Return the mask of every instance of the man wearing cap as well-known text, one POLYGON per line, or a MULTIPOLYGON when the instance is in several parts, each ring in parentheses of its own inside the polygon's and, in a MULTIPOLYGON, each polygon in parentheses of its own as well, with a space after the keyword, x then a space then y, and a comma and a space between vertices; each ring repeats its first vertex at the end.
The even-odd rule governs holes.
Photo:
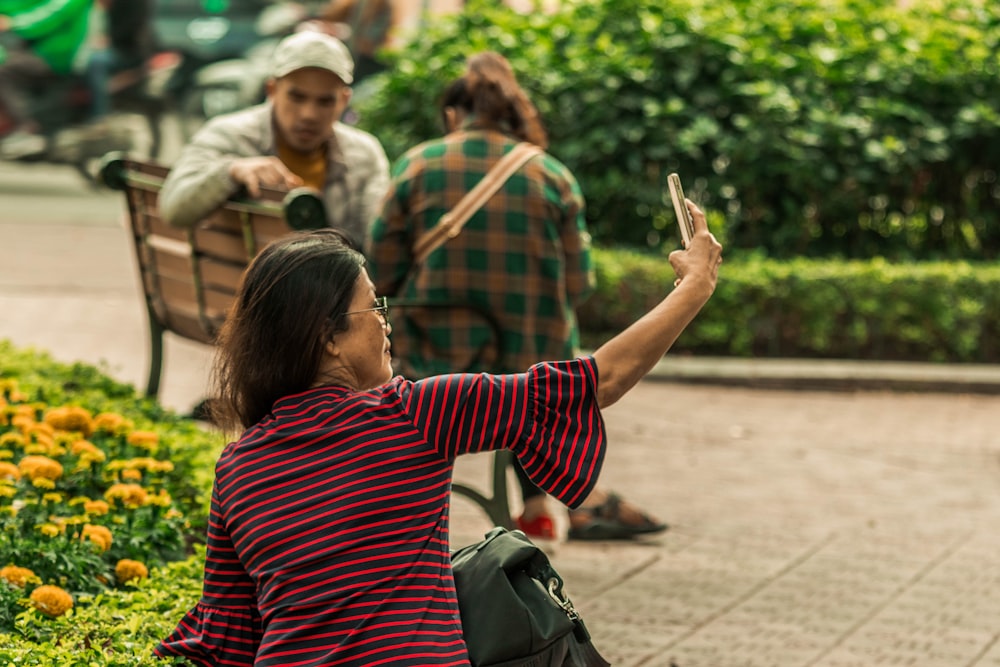
POLYGON ((268 100, 260 105, 211 119, 182 151, 162 187, 159 198, 160 215, 174 226, 191 226, 243 187, 250 196, 258 196, 260 185, 315 188, 323 193, 330 225, 346 232, 360 245, 364 242, 368 227, 376 217, 389 180, 389 161, 376 137, 338 121, 349 104, 354 65, 346 46, 335 38, 317 31, 301 31, 283 39, 276 48, 271 78, 267 85, 268 100))

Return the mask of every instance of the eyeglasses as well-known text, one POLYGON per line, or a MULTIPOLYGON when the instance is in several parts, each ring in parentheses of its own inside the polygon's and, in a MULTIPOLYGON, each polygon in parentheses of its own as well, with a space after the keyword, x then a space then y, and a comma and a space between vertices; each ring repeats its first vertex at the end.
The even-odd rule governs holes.
POLYGON ((372 308, 347 312, 343 314, 345 316, 353 314, 365 313, 375 311, 379 316, 385 325, 388 323, 388 308, 387 297, 382 296, 375 299, 376 306, 372 308))

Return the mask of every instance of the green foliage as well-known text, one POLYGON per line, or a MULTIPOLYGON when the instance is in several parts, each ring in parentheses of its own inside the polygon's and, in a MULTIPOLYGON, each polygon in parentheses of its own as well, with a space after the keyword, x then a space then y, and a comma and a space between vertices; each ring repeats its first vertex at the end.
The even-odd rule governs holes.
MULTIPOLYGON (((1000 265, 958 262, 948 263, 891 264, 882 259, 846 262, 806 259, 778 261, 752 257, 722 264, 717 290, 708 304, 678 340, 673 352, 729 356, 842 358, 985 363, 1000 363, 1000 265)), ((625 250, 595 250, 599 289, 580 309, 580 322, 587 347, 596 346, 638 318, 670 291, 675 276, 665 256, 625 250)))
MULTIPOLYGON (((170 633, 183 615, 197 603, 201 592, 204 549, 199 547, 195 556, 152 571, 149 578, 121 589, 79 597, 73 610, 65 616, 50 620, 31 609, 24 610, 17 618, 15 630, 7 634, 0 634, 0 664, 30 667, 160 667, 173 663, 154 658, 152 650, 159 641, 170 633)), ((0 585, 0 600, 6 587, 0 585)))
POLYGON ((772 0, 719 3, 604 0, 564 3, 556 12, 522 15, 486 0, 473 0, 456 16, 434 17, 413 41, 393 56, 394 65, 361 110, 362 125, 379 135, 393 159, 411 146, 441 133, 436 100, 446 82, 461 73, 465 56, 489 48, 507 56, 549 127, 552 152, 577 174, 589 203, 588 220, 596 239, 606 243, 675 247, 673 216, 662 194, 666 172, 679 171, 690 196, 705 207, 726 213, 733 248, 760 248, 773 257, 814 256, 983 259, 1000 257, 1000 191, 996 162, 1000 141, 1000 4, 963 0, 928 0, 903 8, 878 0, 772 0))

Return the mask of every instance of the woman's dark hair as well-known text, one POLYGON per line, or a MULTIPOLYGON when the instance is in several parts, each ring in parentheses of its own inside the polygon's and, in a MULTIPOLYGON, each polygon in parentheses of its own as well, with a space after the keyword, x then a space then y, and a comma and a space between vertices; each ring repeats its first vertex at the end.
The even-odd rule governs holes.
POLYGON ((511 66, 507 59, 495 52, 485 51, 470 57, 466 64, 466 70, 463 76, 450 84, 443 94, 441 104, 442 108, 453 107, 475 116, 476 126, 503 131, 543 148, 548 148, 547 135, 536 108, 518 82, 511 66))
POLYGON ((357 280, 365 264, 363 256, 341 232, 330 228, 288 235, 270 244, 251 262, 243 276, 232 308, 219 334, 213 373, 218 399, 211 404, 213 422, 230 432, 256 424, 269 413, 276 399, 308 389, 317 378, 326 344, 336 332, 346 330, 349 318, 342 317, 350 305, 357 280))

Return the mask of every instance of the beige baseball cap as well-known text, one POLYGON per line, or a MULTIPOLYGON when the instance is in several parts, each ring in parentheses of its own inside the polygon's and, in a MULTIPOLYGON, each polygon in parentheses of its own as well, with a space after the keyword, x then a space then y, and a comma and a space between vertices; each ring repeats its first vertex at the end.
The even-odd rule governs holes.
POLYGON ((280 41, 274 52, 272 74, 273 78, 280 78, 300 69, 312 67, 324 69, 336 75, 346 84, 352 84, 354 63, 347 47, 335 37, 313 30, 305 30, 286 37, 280 41))

